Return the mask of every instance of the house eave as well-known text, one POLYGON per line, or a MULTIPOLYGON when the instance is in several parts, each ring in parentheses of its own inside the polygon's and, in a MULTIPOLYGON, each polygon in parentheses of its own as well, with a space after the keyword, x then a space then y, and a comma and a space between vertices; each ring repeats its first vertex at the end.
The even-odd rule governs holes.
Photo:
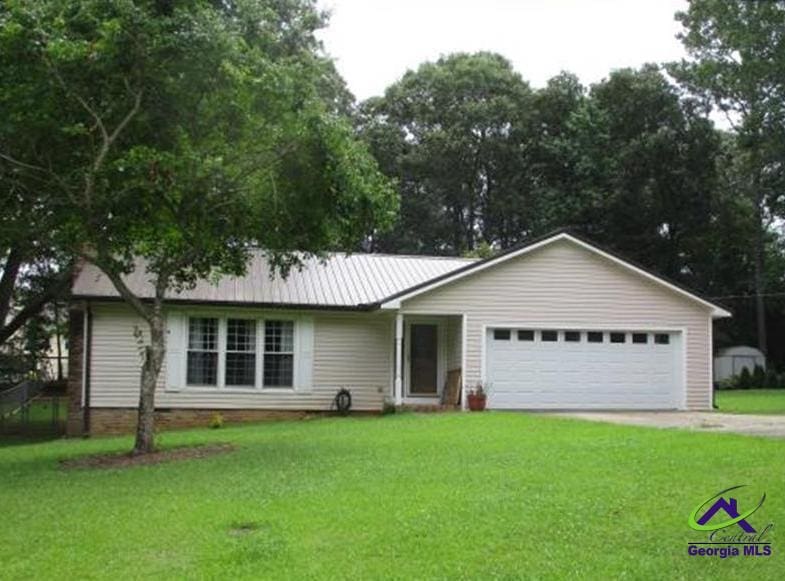
MULTIPOLYGON (((220 300, 207 300, 172 298, 167 298, 164 303, 169 305, 196 306, 208 306, 284 310, 302 310, 348 312, 370 312, 378 309, 380 304, 376 303, 350 305, 331 305, 319 304, 271 302, 251 302, 220 300)), ((78 294, 71 297, 73 301, 87 300, 95 302, 124 303, 124 298, 117 296, 107 296, 78 294)), ((152 299, 144 296, 141 300, 145 303, 151 303, 152 299)))

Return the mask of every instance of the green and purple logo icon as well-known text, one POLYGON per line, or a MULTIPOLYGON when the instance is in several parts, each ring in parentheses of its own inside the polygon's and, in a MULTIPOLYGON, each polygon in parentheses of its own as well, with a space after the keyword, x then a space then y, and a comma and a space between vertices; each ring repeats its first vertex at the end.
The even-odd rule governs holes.
POLYGON ((718 492, 697 506, 689 515, 688 524, 691 529, 709 533, 705 541, 689 541, 687 553, 691 556, 715 556, 721 558, 744 556, 749 557, 770 556, 772 551, 768 535, 773 526, 771 522, 759 530, 754 527, 749 520, 762 506, 766 499, 766 494, 762 493, 759 500, 755 501, 756 497, 740 491, 748 485, 737 485, 718 492))
POLYGON ((714 531, 737 524, 747 533, 754 534, 756 531, 746 520, 760 508, 764 502, 766 497, 765 492, 756 506, 743 513, 739 513, 737 498, 732 497, 724 498, 723 494, 745 487, 747 485, 739 485, 724 490, 711 497, 695 508, 690 515, 688 522, 689 526, 695 530, 702 531, 714 531), (711 523, 708 522, 720 511, 726 513, 731 519, 711 523), (696 520, 697 516, 706 505, 717 498, 717 500, 696 520))

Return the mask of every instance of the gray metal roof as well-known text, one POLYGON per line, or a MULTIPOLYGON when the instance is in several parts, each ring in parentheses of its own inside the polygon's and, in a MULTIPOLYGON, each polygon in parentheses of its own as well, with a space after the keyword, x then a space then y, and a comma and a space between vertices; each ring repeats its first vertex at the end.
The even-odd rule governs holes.
MULTIPOLYGON (((323 260, 316 258, 306 258, 301 269, 293 269, 285 280, 278 275, 270 277, 270 267, 262 251, 256 251, 249 263, 246 275, 241 277, 224 276, 215 284, 205 280, 201 281, 192 289, 170 294, 168 299, 196 302, 305 306, 328 308, 355 308, 380 302, 385 298, 443 275, 472 263, 476 259, 375 254, 333 254, 323 260)), ((110 280, 94 265, 86 264, 77 276, 72 289, 75 298, 120 298, 110 280)), ((134 271, 124 278, 129 287, 136 295, 147 299, 153 296, 153 289, 143 260, 139 260, 134 271)))

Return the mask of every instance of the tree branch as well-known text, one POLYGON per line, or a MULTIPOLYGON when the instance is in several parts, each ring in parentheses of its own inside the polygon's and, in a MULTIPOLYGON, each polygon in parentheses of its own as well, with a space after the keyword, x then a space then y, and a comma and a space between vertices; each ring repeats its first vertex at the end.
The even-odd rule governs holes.
POLYGON ((67 291, 71 282, 71 270, 67 268, 61 272, 59 277, 49 286, 42 293, 38 295, 14 316, 12 320, 6 325, 0 328, 0 346, 4 343, 32 317, 38 314, 45 305, 67 291))
POLYGON ((150 311, 143 302, 127 285, 120 274, 109 266, 109 261, 105 261, 96 253, 88 251, 81 252, 82 257, 96 266, 109 278, 120 295, 132 308, 141 317, 149 324, 152 319, 152 315, 150 311))
POLYGON ((131 91, 128 81, 124 79, 125 86, 134 96, 132 107, 110 134, 101 116, 83 97, 69 87, 58 70, 49 59, 45 59, 46 64, 65 93, 75 99, 79 104, 92 118, 101 135, 101 145, 93 162, 91 170, 85 175, 85 182, 84 199, 88 209, 92 204, 92 198, 95 182, 95 176, 101 169, 112 145, 129 123, 136 115, 140 109, 143 90, 131 91))
MULTIPOLYGON (((133 106, 126 115, 112 132, 109 135, 102 121, 99 126, 102 136, 102 143, 98 153, 93 163, 92 170, 85 175, 85 200, 89 208, 95 183, 95 176, 100 170, 113 144, 128 124, 139 111, 143 92, 140 90, 135 93, 133 106)), ((92 113, 99 122, 101 118, 96 114, 92 113)))

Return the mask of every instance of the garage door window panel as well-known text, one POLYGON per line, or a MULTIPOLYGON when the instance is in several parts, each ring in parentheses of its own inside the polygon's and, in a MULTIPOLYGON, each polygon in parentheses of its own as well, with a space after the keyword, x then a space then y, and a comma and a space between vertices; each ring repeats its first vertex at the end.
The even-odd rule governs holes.
POLYGON ((500 341, 509 341, 511 337, 511 331, 507 329, 495 329, 493 335, 495 340, 500 341))
POLYGON ((603 343, 603 333, 601 332, 591 331, 587 333, 587 341, 590 343, 603 343))

